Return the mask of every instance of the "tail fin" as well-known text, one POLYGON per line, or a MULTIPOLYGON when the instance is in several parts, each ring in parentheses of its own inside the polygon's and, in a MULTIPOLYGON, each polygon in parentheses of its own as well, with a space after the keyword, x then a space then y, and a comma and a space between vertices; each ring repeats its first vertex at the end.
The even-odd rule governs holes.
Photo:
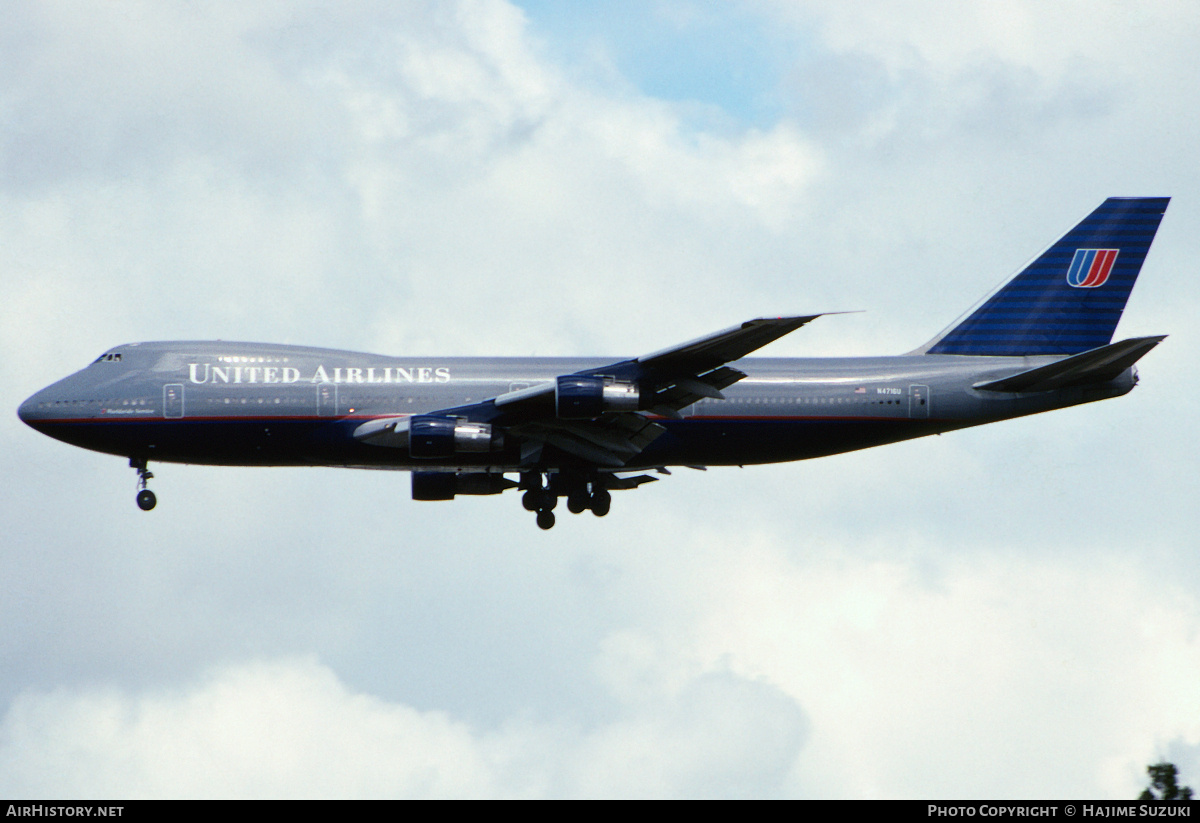
POLYGON ((921 349, 931 354, 995 355, 1023 355, 1076 354, 1109 344, 1170 198, 1110 198, 964 319, 921 349))

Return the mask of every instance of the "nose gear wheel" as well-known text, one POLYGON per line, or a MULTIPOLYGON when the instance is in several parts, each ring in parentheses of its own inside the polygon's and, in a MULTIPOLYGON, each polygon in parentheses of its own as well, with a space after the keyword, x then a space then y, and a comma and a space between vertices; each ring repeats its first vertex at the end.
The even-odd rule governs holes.
POLYGON ((138 491, 136 495, 136 502, 141 511, 151 511, 156 505, 157 501, 155 493, 147 488, 147 482, 155 476, 147 468, 147 460, 139 458, 130 458, 130 466, 136 469, 138 474, 138 491))

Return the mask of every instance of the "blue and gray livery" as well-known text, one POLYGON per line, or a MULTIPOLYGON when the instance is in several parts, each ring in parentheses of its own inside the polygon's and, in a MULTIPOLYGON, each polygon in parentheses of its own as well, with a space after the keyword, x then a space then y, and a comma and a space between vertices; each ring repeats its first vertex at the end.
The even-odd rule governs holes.
POLYGON ((412 472, 412 496, 418 500, 449 500, 457 495, 496 494, 515 487, 543 530, 553 526, 559 497, 572 513, 608 514, 612 491, 635 488, 678 466, 749 465, 825 456, 1123 395, 1137 384, 1135 363, 1164 338, 1157 335, 1110 342, 1168 203, 1168 198, 1110 198, 958 323, 908 355, 862 358, 753 358, 748 355, 821 315, 755 319, 693 341, 636 358, 411 358, 272 344, 200 341, 134 343, 110 349, 85 368, 37 392, 19 407, 20 418, 38 431, 71 444, 128 458, 138 475, 137 503, 144 511, 155 507, 149 462, 274 466, 310 465, 398 469, 412 472))

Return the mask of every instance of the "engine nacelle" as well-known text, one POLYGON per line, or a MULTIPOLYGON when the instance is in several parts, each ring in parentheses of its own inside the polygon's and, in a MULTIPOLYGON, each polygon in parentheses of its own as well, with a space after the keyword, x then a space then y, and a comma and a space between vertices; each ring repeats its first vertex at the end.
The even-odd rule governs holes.
POLYGON ((462 472, 443 472, 413 471, 412 476, 412 499, 424 501, 453 499, 456 494, 475 495, 488 495, 499 494, 509 488, 516 487, 517 483, 506 478, 501 474, 462 472))
POLYGON ((636 411, 639 406, 640 396, 637 384, 599 376, 577 375, 564 375, 557 378, 555 402, 557 416, 562 419, 588 419, 596 417, 605 412, 615 412, 636 411))
POLYGON ((454 418, 431 416, 414 416, 408 420, 408 442, 410 455, 414 458, 425 459, 447 458, 460 453, 483 453, 493 450, 495 442, 491 424, 462 421, 454 418))

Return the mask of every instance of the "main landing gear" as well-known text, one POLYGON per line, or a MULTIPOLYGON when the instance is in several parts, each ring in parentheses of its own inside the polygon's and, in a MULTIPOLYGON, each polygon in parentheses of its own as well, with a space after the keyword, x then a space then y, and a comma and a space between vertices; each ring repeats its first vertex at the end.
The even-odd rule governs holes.
POLYGON ((554 510, 561 495, 567 497, 567 510, 576 515, 590 509, 598 518, 607 515, 611 507, 611 494, 600 482, 597 475, 579 475, 567 473, 548 474, 544 483, 541 472, 527 472, 522 475, 520 487, 525 490, 522 500, 523 508, 537 513, 537 525, 544 530, 552 528, 556 521, 554 510))
POLYGON ((147 460, 138 458, 130 458, 130 467, 135 468, 138 474, 138 492, 136 496, 136 501, 139 508, 144 511, 151 511, 155 506, 157 501, 155 493, 147 488, 147 482, 155 476, 147 468, 147 460))

